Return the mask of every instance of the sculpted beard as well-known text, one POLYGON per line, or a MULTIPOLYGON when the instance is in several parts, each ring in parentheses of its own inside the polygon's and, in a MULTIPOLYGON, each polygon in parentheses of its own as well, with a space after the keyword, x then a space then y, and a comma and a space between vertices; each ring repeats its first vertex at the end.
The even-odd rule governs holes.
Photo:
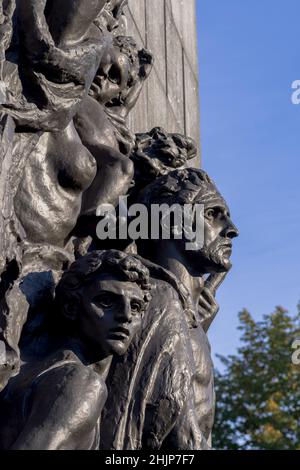
POLYGON ((203 246, 202 253, 204 257, 221 271, 224 270, 228 271, 231 267, 231 263, 230 260, 232 244, 228 239, 222 237, 212 242, 211 242, 209 246, 203 246))

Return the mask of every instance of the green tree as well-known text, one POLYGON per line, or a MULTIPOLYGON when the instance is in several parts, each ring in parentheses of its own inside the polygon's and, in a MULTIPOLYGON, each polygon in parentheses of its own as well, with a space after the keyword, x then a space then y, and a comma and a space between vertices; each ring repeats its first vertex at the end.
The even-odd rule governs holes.
POLYGON ((300 338, 300 307, 296 316, 292 316, 280 306, 271 314, 265 315, 261 321, 255 321, 246 309, 239 314, 242 346, 238 348, 237 354, 228 357, 218 356, 224 366, 224 373, 216 372, 216 395, 217 405, 213 439, 213 445, 215 449, 282 449, 300 450, 300 366, 292 364, 292 344, 296 338, 300 338))

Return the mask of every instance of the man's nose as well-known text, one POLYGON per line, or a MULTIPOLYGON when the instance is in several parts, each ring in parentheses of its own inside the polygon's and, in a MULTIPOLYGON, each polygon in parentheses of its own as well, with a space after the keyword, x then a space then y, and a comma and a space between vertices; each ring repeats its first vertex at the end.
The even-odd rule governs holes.
POLYGON ((226 225, 224 229, 224 234, 226 237, 231 239, 235 238, 239 236, 239 232, 237 228, 230 218, 228 217, 227 216, 226 225))

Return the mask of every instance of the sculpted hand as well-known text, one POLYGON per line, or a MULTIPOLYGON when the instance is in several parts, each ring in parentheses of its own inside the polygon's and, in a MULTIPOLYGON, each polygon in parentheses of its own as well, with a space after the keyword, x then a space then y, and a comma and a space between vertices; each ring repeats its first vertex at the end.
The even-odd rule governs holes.
POLYGON ((204 287, 199 298, 198 305, 198 311, 200 316, 200 320, 204 331, 207 331, 214 318, 215 318, 219 310, 219 306, 215 299, 214 295, 208 287, 204 287))

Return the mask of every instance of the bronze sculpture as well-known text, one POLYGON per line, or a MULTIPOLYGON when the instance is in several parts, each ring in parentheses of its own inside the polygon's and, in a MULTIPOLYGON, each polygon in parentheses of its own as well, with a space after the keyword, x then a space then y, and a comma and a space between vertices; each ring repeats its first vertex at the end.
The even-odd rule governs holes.
POLYGON ((107 396, 105 382, 113 355, 121 355, 125 353, 135 335, 140 331, 142 318, 150 298, 149 272, 140 260, 122 253, 106 251, 108 252, 94 252, 79 260, 65 273, 57 287, 57 294, 46 330, 32 339, 22 352, 23 365, 18 376, 10 382, 5 391, 2 403, 2 424, 3 428, 1 447, 15 449, 65 450, 70 449, 97 449, 99 445, 101 412, 107 396))
POLYGON ((174 170, 166 176, 160 178, 145 188, 140 197, 140 201, 147 206, 158 203, 168 203, 171 207, 174 202, 181 204, 189 203, 195 204, 204 204, 204 245, 197 250, 190 251, 185 249, 185 240, 158 240, 141 243, 140 250, 141 254, 150 258, 152 262, 158 263, 171 272, 185 285, 191 296, 197 323, 196 327, 189 329, 196 368, 194 383, 196 404, 199 426, 209 443, 213 423, 214 409, 213 368, 210 356, 210 347, 206 337, 206 333, 218 310, 218 306, 215 301, 215 292, 212 284, 220 279, 223 281, 224 275, 231 267, 230 259, 232 248, 232 239, 238 236, 238 231, 231 221, 228 207, 213 182, 203 170, 194 169, 174 170), (204 279, 207 274, 211 278, 204 279))
POLYGON ((229 209, 213 182, 203 170, 186 168, 197 152, 195 142, 188 137, 159 128, 135 135, 128 127, 127 116, 136 103, 154 64, 151 52, 138 48, 133 38, 118 34, 118 26, 122 21, 127 0, 1 0, 0 5, 0 274, 0 344, 4 355, 0 364, 0 409, 1 449, 159 449, 202 450, 210 448, 214 409, 213 368, 206 334, 219 309, 214 295, 231 267, 232 239, 239 235, 230 218, 229 209), (111 240, 109 250, 97 237, 98 207, 104 205, 118 208, 121 196, 128 196, 129 204, 138 204, 150 211, 156 205, 184 208, 189 205, 192 211, 191 232, 198 230, 194 217, 196 207, 203 206, 203 243, 189 250, 186 243, 191 241, 184 227, 171 224, 171 237, 158 236, 148 240, 127 239, 120 249, 120 240, 111 240))

